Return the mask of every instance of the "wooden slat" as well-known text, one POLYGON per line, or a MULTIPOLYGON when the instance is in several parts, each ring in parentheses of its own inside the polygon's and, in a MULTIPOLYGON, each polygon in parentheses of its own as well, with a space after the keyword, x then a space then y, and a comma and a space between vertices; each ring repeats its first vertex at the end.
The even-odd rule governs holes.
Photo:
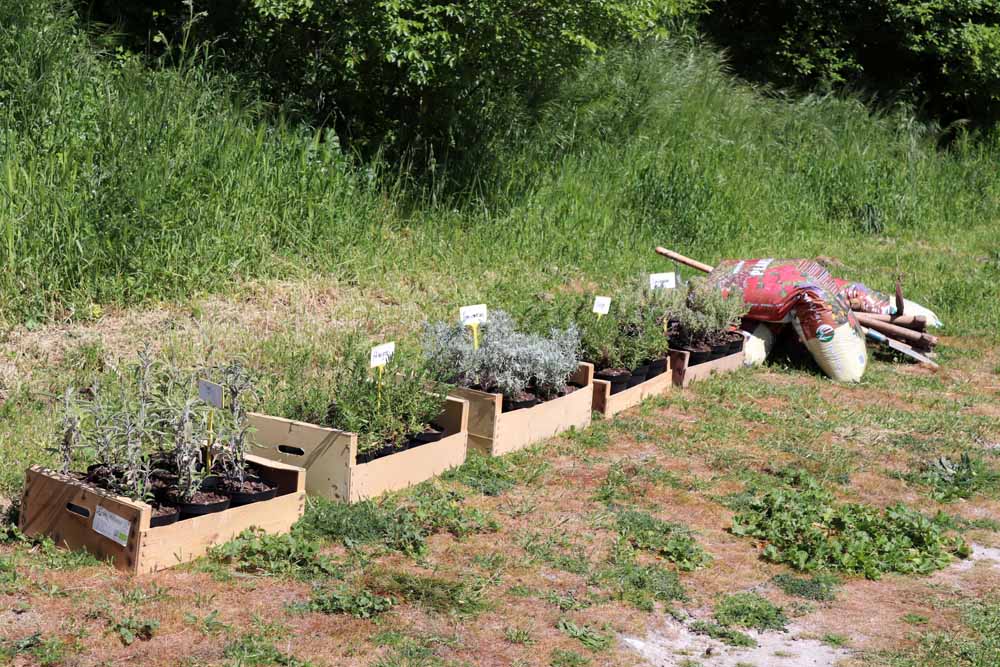
POLYGON ((670 362, 673 370, 672 375, 674 386, 685 387, 689 386, 692 382, 704 379, 714 374, 734 371, 743 367, 745 358, 743 351, 688 368, 689 352, 678 350, 670 350, 670 362))
POLYGON ((349 500, 350 468, 356 457, 357 443, 356 435, 337 430, 281 418, 252 413, 249 418, 255 430, 252 436, 254 443, 260 447, 255 452, 257 456, 291 465, 301 466, 306 469, 306 490, 311 494, 319 495, 334 500, 349 500), (286 448, 296 448, 303 451, 302 456, 289 452, 286 448))
POLYGON ((668 366, 667 370, 662 374, 615 394, 611 395, 611 383, 601 380, 594 380, 594 389, 593 410, 608 418, 640 403, 649 397, 663 394, 673 386, 672 369, 668 366))

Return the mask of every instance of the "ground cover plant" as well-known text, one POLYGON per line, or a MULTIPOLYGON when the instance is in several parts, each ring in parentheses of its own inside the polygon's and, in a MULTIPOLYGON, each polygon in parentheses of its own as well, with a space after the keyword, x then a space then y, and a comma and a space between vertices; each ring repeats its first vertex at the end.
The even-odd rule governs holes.
POLYGON ((949 535, 931 519, 901 504, 896 504, 883 510, 857 503, 840 503, 812 475, 800 470, 789 470, 781 473, 771 487, 753 494, 745 508, 733 517, 732 532, 737 535, 757 538, 764 542, 763 558, 809 571, 829 568, 876 578, 887 572, 928 573, 945 566, 955 557, 963 558, 969 556, 969 546, 961 537, 949 535))

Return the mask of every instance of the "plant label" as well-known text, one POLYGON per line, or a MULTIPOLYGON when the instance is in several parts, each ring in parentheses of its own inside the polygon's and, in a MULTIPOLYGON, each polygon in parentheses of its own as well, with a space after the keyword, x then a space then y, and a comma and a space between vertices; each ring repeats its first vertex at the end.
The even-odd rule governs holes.
POLYGON ((199 389, 199 398, 206 403, 216 408, 223 409, 224 392, 222 386, 216 383, 205 380, 199 380, 198 391, 199 389))
POLYGON ((131 522, 127 519, 111 512, 100 506, 96 506, 92 525, 92 529, 96 532, 123 546, 127 546, 128 541, 131 530, 131 522))
POLYGON ((488 313, 486 304, 479 304, 462 307, 460 309, 460 317, 461 323, 465 326, 469 326, 478 325, 486 322, 488 313))
POLYGON ((600 315, 607 315, 610 309, 611 297, 597 296, 594 301, 593 312, 600 315))
POLYGON ((671 289, 676 288, 676 273, 672 272, 665 273, 660 273, 650 274, 649 279, 649 285, 650 289, 671 289))
POLYGON ((383 367, 387 364, 394 354, 395 350, 395 342, 390 342, 372 348, 370 358, 370 365, 372 368, 383 367))

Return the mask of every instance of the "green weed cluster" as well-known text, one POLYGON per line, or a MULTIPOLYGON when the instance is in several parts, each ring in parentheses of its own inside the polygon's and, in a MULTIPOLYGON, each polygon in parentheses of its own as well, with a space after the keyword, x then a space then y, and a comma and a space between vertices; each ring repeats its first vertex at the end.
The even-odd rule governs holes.
POLYGON ((767 543, 762 555, 766 560, 788 564, 800 570, 832 569, 861 574, 874 579, 887 572, 912 573, 927 573, 943 567, 955 556, 966 557, 970 549, 961 537, 947 537, 939 525, 925 516, 898 503, 883 510, 857 503, 839 503, 814 477, 803 471, 786 471, 768 488, 755 492, 744 509, 733 518, 733 534, 757 538, 767 543))
POLYGON ((652 552, 675 564, 680 571, 691 571, 711 563, 711 558, 696 541, 689 529, 679 524, 661 520, 647 513, 635 510, 622 510, 617 513, 615 527, 619 535, 635 549, 652 552))

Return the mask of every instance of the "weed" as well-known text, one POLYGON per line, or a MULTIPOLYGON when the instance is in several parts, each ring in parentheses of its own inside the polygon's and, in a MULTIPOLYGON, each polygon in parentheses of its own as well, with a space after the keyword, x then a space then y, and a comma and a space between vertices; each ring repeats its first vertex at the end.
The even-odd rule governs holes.
POLYGON ((780 563, 787 563, 800 570, 832 568, 876 578, 885 572, 927 573, 945 566, 954 555, 968 557, 969 547, 961 538, 945 536, 938 525, 923 515, 900 504, 891 506, 882 511, 866 505, 835 502, 833 496, 821 486, 817 480, 804 471, 790 471, 783 474, 777 484, 753 497, 748 508, 734 516, 732 529, 734 534, 754 537, 768 542, 762 554, 765 559, 780 563))
POLYGON ((314 591, 309 604, 309 610, 330 614, 348 614, 358 618, 374 618, 390 610, 395 603, 392 597, 378 595, 368 590, 352 588, 344 584, 330 589, 318 589, 314 591))
POLYGON ((562 611, 569 611, 583 609, 591 606, 590 600, 580 598, 572 592, 564 594, 556 591, 547 591, 541 598, 559 608, 562 611))
POLYGON ((849 643, 850 639, 848 636, 834 633, 829 633, 822 636, 819 640, 823 643, 833 647, 841 647, 845 646, 849 643))
POLYGON ((231 626, 219 620, 219 610, 213 610, 203 617, 190 613, 185 614, 185 620, 197 629, 204 635, 208 636, 221 634, 230 630, 231 626))
POLYGON ((893 655, 892 667, 951 667, 955 665, 966 667, 994 667, 1000 659, 1000 637, 995 630, 1000 624, 1000 601, 993 596, 959 603, 964 629, 955 633, 922 632, 920 643, 915 649, 893 655))
POLYGON ((959 499, 966 499, 978 493, 994 490, 1000 486, 1000 473, 988 467, 982 459, 977 457, 973 458, 967 453, 962 453, 957 461, 941 456, 920 466, 918 470, 902 475, 907 482, 930 487, 929 496, 941 502, 952 502, 959 499))
POLYGON ((403 601, 416 603, 432 611, 440 613, 455 613, 466 616, 476 615, 488 608, 483 587, 462 581, 453 581, 438 577, 398 572, 382 572, 368 576, 369 586, 383 595, 403 601))
POLYGON ((903 621, 909 624, 916 625, 924 625, 929 622, 929 618, 926 616, 914 613, 906 613, 902 618, 903 621))
POLYGON ((601 651, 605 650, 611 646, 613 639, 611 635, 604 634, 587 625, 580 626, 565 618, 560 618, 556 624, 556 628, 571 638, 575 639, 592 651, 601 651))
POLYGON ((619 535, 630 543, 634 548, 653 552, 673 563, 682 571, 691 571, 704 566, 711 562, 711 558, 696 542, 689 529, 679 524, 661 520, 647 513, 634 510, 621 510, 616 515, 616 529, 619 535))
POLYGON ((836 576, 825 573, 820 573, 807 578, 786 574, 779 574, 772 579, 773 583, 781 589, 786 594, 816 601, 831 601, 835 599, 836 588, 840 585, 840 581, 836 576))
POLYGON ((536 642, 533 638, 529 629, 516 627, 507 627, 504 631, 504 635, 506 640, 511 643, 528 646, 535 644, 536 642))
POLYGON ((561 649, 554 649, 551 654, 549 663, 550 667, 585 667, 591 664, 592 660, 573 651, 569 651, 561 649))
POLYGON ((300 579, 309 579, 337 574, 337 567, 327 558, 321 554, 317 543, 304 537, 298 532, 281 535, 270 535, 259 529, 249 529, 227 543, 209 550, 209 558, 217 562, 231 565, 240 572, 257 573, 272 576, 290 577, 300 579))
POLYGON ((310 667, 310 663, 298 659, 279 650, 270 638, 257 633, 244 633, 224 647, 224 656, 227 660, 227 667, 310 667))
POLYGON ((50 667, 63 664, 68 652, 68 647, 64 641, 56 637, 43 638, 41 632, 37 632, 21 639, 0 642, 0 658, 11 660, 20 655, 30 655, 43 667, 50 667))
POLYGON ((160 623, 156 620, 141 618, 130 615, 123 618, 111 621, 108 630, 119 638, 123 645, 128 646, 132 645, 135 641, 147 641, 151 639, 159 627, 160 623))
POLYGON ((695 621, 690 625, 690 629, 697 634, 705 635, 723 642, 729 645, 739 647, 753 647, 757 646, 756 640, 744 633, 734 629, 725 627, 719 624, 707 621, 695 621))
POLYGON ((714 617, 719 624, 729 628, 733 626, 747 629, 783 631, 787 627, 788 619, 783 610, 758 594, 746 592, 729 595, 722 598, 716 605, 714 611, 714 617))
POLYGON ((649 564, 641 564, 636 561, 634 551, 625 544, 618 543, 613 550, 610 567, 600 572, 597 578, 600 583, 611 590, 613 598, 627 602, 644 611, 653 611, 655 601, 666 602, 686 599, 684 589, 676 572, 668 569, 657 563, 649 564))
POLYGON ((470 448, 469 455, 463 465, 448 472, 444 475, 445 479, 458 481, 485 496, 498 496, 513 487, 516 483, 512 474, 509 460, 505 458, 486 456, 470 448))

